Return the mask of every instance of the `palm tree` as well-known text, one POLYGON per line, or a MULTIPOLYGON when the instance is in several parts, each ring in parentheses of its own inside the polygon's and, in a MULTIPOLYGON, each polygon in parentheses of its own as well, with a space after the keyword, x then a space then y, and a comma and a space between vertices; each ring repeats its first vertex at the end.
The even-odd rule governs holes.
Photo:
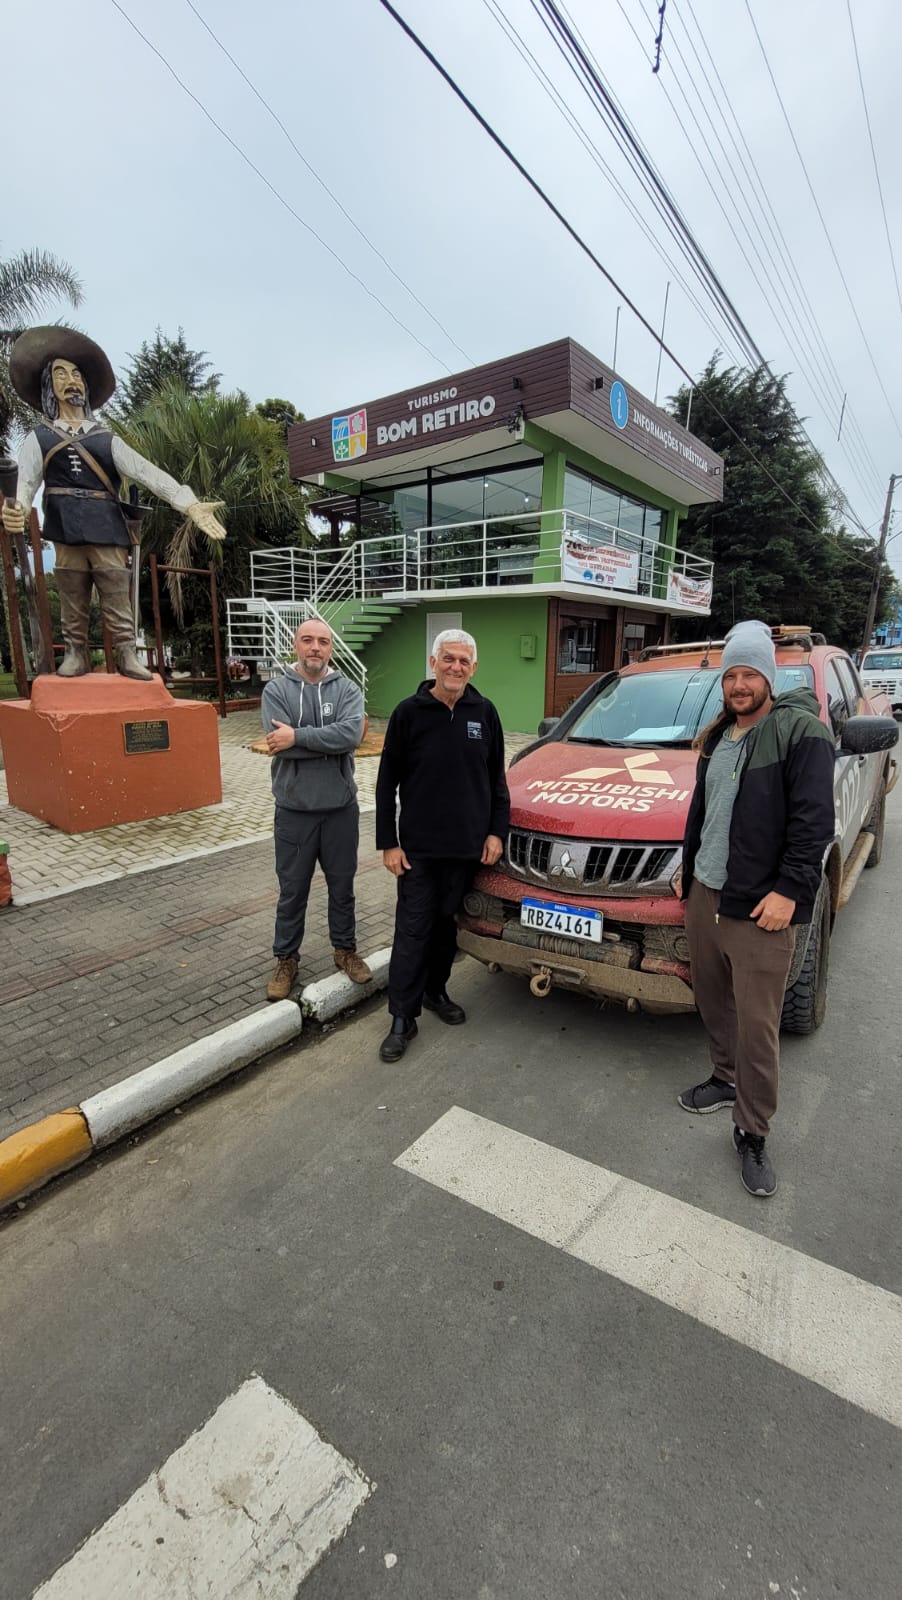
POLYGON ((33 420, 30 411, 12 391, 9 373, 9 356, 13 343, 28 323, 32 322, 57 300, 66 300, 74 308, 80 304, 83 294, 82 284, 74 270, 64 261, 47 252, 35 249, 22 251, 7 259, 0 259, 0 454, 8 452, 11 432, 16 428, 27 429, 33 420))
MULTIPOLYGON (((203 545, 199 560, 220 562, 225 595, 249 593, 249 552, 255 546, 307 542, 305 497, 288 476, 284 428, 255 411, 244 393, 192 392, 170 379, 160 393, 127 420, 111 417, 114 427, 135 450, 193 490, 199 499, 224 502, 220 515, 229 535, 223 544, 203 545)), ((141 523, 141 552, 158 554, 166 564, 192 566, 200 537, 193 525, 163 502, 155 501, 141 523)), ((175 615, 182 624, 188 592, 177 574, 167 574, 167 586, 175 615)))

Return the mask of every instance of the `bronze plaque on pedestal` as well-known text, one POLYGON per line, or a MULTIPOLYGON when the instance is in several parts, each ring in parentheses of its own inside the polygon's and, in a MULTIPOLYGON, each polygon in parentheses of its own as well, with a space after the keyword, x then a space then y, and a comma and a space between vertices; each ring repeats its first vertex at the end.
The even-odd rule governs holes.
POLYGON ((146 753, 170 750, 169 721, 160 719, 124 723, 125 754, 146 753))

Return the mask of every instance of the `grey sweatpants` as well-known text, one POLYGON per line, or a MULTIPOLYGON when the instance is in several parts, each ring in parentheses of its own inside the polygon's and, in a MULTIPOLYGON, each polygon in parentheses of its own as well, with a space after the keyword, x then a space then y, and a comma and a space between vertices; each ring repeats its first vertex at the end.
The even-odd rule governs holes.
POLYGON ((795 946, 795 928, 767 933, 751 920, 719 916, 720 893, 694 880, 690 886, 686 914, 692 983, 698 1009, 708 1037, 714 1076, 736 1086, 734 1121, 744 1132, 766 1136, 777 1104, 779 1065, 779 1030, 785 986, 795 946))
POLYGON ((350 950, 356 949, 354 878, 356 874, 359 830, 359 809, 356 801, 350 805, 327 811, 299 811, 277 806, 275 814, 275 862, 280 891, 276 914, 273 954, 277 957, 297 957, 304 935, 306 912, 313 872, 318 861, 326 879, 328 891, 328 924, 332 948, 350 950))

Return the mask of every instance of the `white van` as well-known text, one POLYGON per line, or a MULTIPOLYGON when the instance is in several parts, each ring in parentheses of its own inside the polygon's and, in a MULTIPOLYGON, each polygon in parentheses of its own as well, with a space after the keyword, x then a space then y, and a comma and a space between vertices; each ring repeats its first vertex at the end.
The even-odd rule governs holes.
POLYGON ((889 698, 892 704, 893 713, 897 720, 902 720, 902 646, 895 647, 873 648, 865 653, 859 669, 860 676, 866 693, 881 692, 889 698))

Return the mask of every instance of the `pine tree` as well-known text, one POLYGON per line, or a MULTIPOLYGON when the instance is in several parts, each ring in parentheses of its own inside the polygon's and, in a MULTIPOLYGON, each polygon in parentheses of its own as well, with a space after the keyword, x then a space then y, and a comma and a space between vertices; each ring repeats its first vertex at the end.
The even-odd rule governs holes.
MULTIPOLYGON (((714 561, 714 596, 709 631, 720 638, 735 621, 755 617, 770 623, 807 623, 825 634, 831 642, 858 647, 876 553, 875 541, 850 534, 828 488, 821 458, 809 443, 786 392, 786 381, 762 367, 750 371, 733 368, 719 370, 717 353, 709 361, 691 399, 690 431, 724 458, 724 501, 692 507, 678 534, 679 546, 714 561)), ((895 578, 884 562, 877 620, 887 614, 895 592, 895 578)), ((691 395, 684 385, 670 403, 673 416, 684 425, 691 395)))

